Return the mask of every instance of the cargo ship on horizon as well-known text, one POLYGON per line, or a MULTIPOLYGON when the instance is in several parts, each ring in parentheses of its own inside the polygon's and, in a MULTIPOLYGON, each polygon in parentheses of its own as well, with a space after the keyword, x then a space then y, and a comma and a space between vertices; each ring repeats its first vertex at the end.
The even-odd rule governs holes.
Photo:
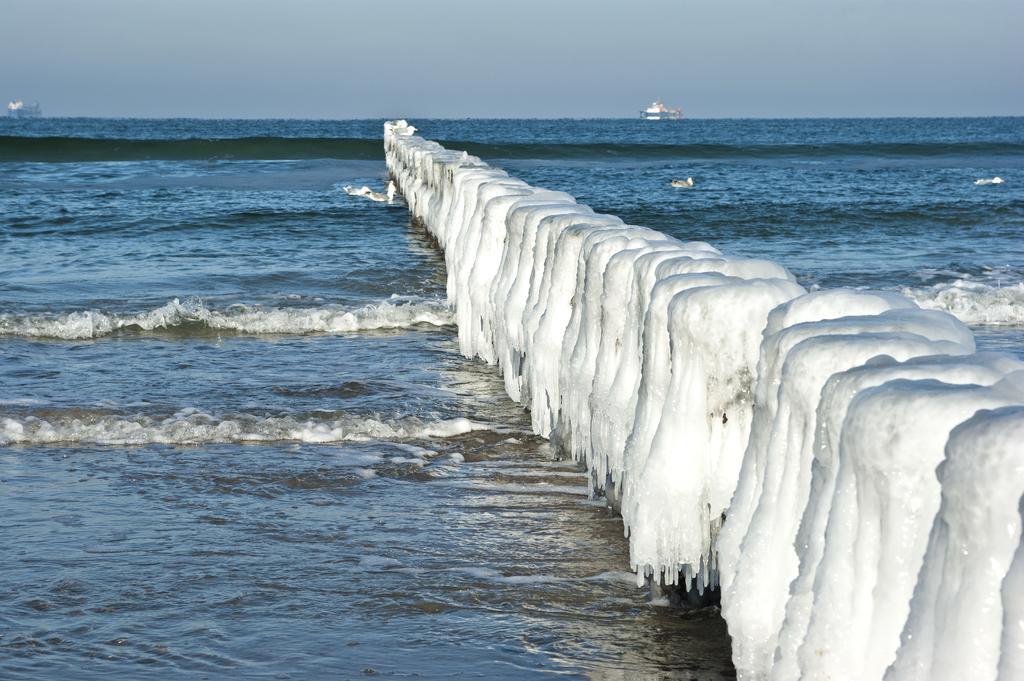
POLYGON ((641 112, 641 118, 645 120, 655 120, 678 119, 683 118, 683 109, 666 107, 664 103, 660 100, 656 100, 641 112))

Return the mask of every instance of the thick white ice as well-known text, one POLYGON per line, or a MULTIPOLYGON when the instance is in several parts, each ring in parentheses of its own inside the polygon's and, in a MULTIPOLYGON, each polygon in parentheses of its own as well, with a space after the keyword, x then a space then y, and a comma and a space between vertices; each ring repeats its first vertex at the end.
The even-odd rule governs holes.
POLYGON ((806 634, 810 618, 813 595, 812 590, 824 547, 825 532, 831 508, 839 457, 839 439, 849 403, 860 390, 880 385, 895 379, 934 379, 953 384, 991 385, 1022 366, 1019 362, 1005 355, 983 353, 956 357, 935 355, 898 362, 890 356, 880 356, 859 367, 833 375, 825 384, 817 409, 813 450, 812 475, 809 497, 795 542, 800 557, 799 574, 792 584, 771 675, 772 679, 798 679, 800 674, 796 653, 806 634))
POLYGON ((964 354, 973 350, 973 341, 967 329, 947 316, 916 309, 886 311, 877 315, 849 317, 797 324, 766 338, 762 349, 772 355, 760 372, 763 381, 779 386, 773 401, 758 403, 750 440, 752 450, 748 450, 746 474, 761 478, 748 484, 760 490, 749 507, 733 503, 724 536, 730 550, 737 545, 736 536, 743 535, 735 555, 723 547, 721 561, 731 578, 723 594, 723 607, 734 641, 734 657, 739 668, 756 672, 770 668, 784 614, 789 584, 797 576, 798 556, 794 540, 809 494, 815 415, 822 388, 832 374, 861 365, 882 353, 900 360, 939 352, 964 354), (740 524, 748 517, 746 529, 740 524))
POLYGON ((669 380, 662 406, 646 460, 631 490, 626 516, 630 532, 632 563, 643 571, 661 568, 664 583, 674 583, 683 566, 689 565, 689 573, 702 573, 701 590, 713 579, 706 568, 714 558, 712 551, 724 513, 732 496, 751 422, 753 382, 761 331, 772 308, 803 293, 801 286, 783 279, 751 279, 689 289, 673 296, 668 308, 669 380))
MULTIPOLYGON (((727 594, 734 574, 738 571, 741 547, 764 494, 768 466, 786 467, 788 424, 783 421, 775 428, 782 388, 784 364, 791 349, 803 341, 816 336, 838 335, 851 336, 860 333, 916 333, 925 338, 951 341, 964 347, 967 352, 973 350, 973 339, 967 329, 950 316, 917 309, 910 300, 891 294, 858 293, 840 290, 833 292, 819 292, 797 298, 775 309, 769 316, 757 368, 758 379, 754 396, 756 416, 747 445, 739 480, 719 545, 725 608, 729 607, 727 594), (843 317, 829 302, 841 304, 852 316, 843 317), (775 435, 775 453, 769 454, 773 431, 775 435), (783 461, 768 461, 781 450, 783 461)), ((870 343, 846 360, 845 366, 824 364, 822 370, 832 369, 831 373, 851 368, 884 351, 880 349, 872 354, 870 343)), ((821 386, 830 374, 818 375, 819 387, 808 395, 793 397, 816 402, 821 386)), ((775 500, 768 495, 763 503, 770 506, 775 500)), ((794 453, 802 462, 806 454, 794 453)), ((791 369, 790 375, 796 376, 800 371, 791 369)))
POLYGON ((1021 456, 1021 444, 1024 440, 1024 407, 1012 407, 991 411, 981 411, 953 430, 946 446, 946 457, 937 470, 941 489, 941 505, 933 524, 924 563, 918 579, 897 659, 885 677, 890 681, 952 681, 969 678, 981 681, 996 681, 1003 624, 1003 611, 1000 589, 1021 538, 1021 523, 1015 504, 1024 494, 1024 461, 1021 456))
MULTIPOLYGON (((934 468, 942 461, 949 432, 980 409, 992 409, 1024 402, 1024 390, 1003 380, 991 387, 947 384, 932 379, 912 381, 901 379, 861 391, 850 403, 840 439, 839 466, 822 556, 813 588, 813 602, 808 632, 797 653, 803 678, 880 678, 896 656, 916 580, 922 565, 930 529, 942 496, 934 468)), ((990 499, 976 499, 977 504, 987 504, 990 499)))
MULTIPOLYGON (((998 680, 1003 681, 1013 681, 1024 677, 1024 537, 1022 537, 1015 554, 1007 575, 1003 581, 1001 592, 1003 615, 1003 625, 998 680)), ((1024 522, 1024 495, 1019 502, 1019 514, 1024 522)))
POLYGON ((577 458, 586 461, 589 448, 590 424, 590 394, 595 372, 604 297, 604 278, 610 258, 617 253, 634 249, 652 248, 651 241, 657 241, 659 233, 642 228, 624 227, 617 230, 603 230, 594 234, 594 238, 585 240, 577 268, 577 283, 573 298, 575 304, 563 339, 558 386, 561 397, 561 415, 553 438, 577 458))
POLYGON ((620 222, 602 225, 591 222, 576 223, 565 228, 555 239, 550 253, 546 260, 547 266, 542 274, 536 303, 529 317, 528 326, 534 329, 531 338, 532 353, 526 369, 534 430, 543 436, 550 437, 562 404, 558 381, 563 341, 572 315, 580 254, 587 239, 622 226, 620 222))
MULTIPOLYGON (((632 265, 632 281, 628 283, 625 306, 613 315, 621 320, 621 337, 618 342, 609 342, 602 336, 590 407, 592 414, 592 450, 606 459, 607 471, 622 471, 626 441, 632 429, 641 377, 644 321, 654 286, 658 281, 657 268, 664 261, 680 258, 703 259, 721 255, 717 250, 702 242, 689 242, 676 249, 655 250, 638 255, 632 265)), ((612 480, 595 481, 617 504, 619 476, 612 480)))
MULTIPOLYGON (((509 395, 530 410, 534 430, 586 465, 591 492, 604 494, 621 512, 637 577, 721 589, 740 677, 880 679, 892 662, 891 678, 925 678, 905 673, 928 665, 991 674, 1001 649, 1002 676, 1008 679, 1024 662, 1023 557, 1010 567, 1010 555, 1019 541, 1020 473, 1002 447, 1020 446, 1011 405, 1024 403, 1016 359, 975 353, 973 336, 958 319, 891 292, 832 290, 806 293, 786 269, 771 261, 731 257, 702 242, 682 242, 589 209, 565 194, 534 188, 475 158, 418 137, 403 120, 385 125, 386 163, 414 215, 444 250, 461 351, 498 365, 509 395), (933 471, 948 451, 950 459, 939 480, 933 471), (960 668, 944 661, 961 650, 960 668), (970 556, 954 553, 966 541, 970 556)), ((922 304, 964 313, 946 292, 936 304, 909 290, 922 304)))

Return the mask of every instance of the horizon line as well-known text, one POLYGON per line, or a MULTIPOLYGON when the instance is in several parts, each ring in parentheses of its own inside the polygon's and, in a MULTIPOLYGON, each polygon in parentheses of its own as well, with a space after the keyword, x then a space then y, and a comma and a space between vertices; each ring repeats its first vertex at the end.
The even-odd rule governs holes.
MULTIPOLYGON (((541 121, 633 120, 646 120, 639 116, 587 116, 583 117, 567 116, 460 116, 374 116, 340 117, 208 116, 171 115, 167 116, 136 115, 124 116, 85 115, 46 115, 34 118, 22 118, 11 116, 0 116, 0 120, 62 120, 81 119, 104 120, 194 120, 217 121, 377 121, 398 120, 467 121, 471 120, 488 121, 520 120, 541 121)), ((886 120, 919 119, 925 120, 944 119, 1024 118, 1024 113, 1000 114, 919 115, 805 115, 783 116, 694 116, 664 120, 673 121, 746 120, 886 120)))

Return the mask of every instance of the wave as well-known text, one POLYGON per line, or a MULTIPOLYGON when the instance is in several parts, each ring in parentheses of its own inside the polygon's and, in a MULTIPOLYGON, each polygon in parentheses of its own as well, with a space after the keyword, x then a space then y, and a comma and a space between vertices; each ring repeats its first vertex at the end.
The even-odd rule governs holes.
POLYGON ((994 285, 965 278, 924 287, 903 287, 900 292, 913 299, 923 308, 943 310, 952 314, 967 324, 978 325, 1024 326, 1024 282, 1007 285, 994 285))
POLYGON ((77 409, 40 411, 27 415, 0 416, 0 445, 74 443, 104 445, 130 445, 171 444, 190 445, 232 443, 302 442, 322 444, 387 440, 413 440, 451 437, 491 427, 463 418, 429 421, 411 417, 389 421, 349 414, 327 413, 304 417, 292 415, 266 416, 245 413, 214 415, 189 407, 170 416, 155 416, 144 414, 115 414, 77 409))
POLYGON ((165 160, 290 160, 327 158, 353 160, 383 160, 383 149, 379 139, 337 138, 247 137, 240 138, 188 139, 127 139, 109 138, 0 136, 0 161, 63 162, 87 162, 165 160))
POLYGON ((983 142, 961 143, 855 143, 734 145, 726 144, 651 144, 629 143, 543 144, 494 144, 449 141, 441 143, 446 147, 464 150, 473 155, 488 159, 516 159, 649 158, 726 159, 773 159, 802 158, 821 159, 855 157, 893 157, 914 158, 992 156, 1010 157, 1024 153, 1024 144, 1008 144, 983 142))
POLYGON ((143 313, 122 315, 94 310, 70 312, 58 315, 27 315, 0 314, 0 335, 71 340, 92 339, 124 332, 145 332, 163 330, 187 333, 216 331, 243 334, 335 334, 374 330, 406 328, 418 325, 448 326, 454 323, 451 311, 443 300, 425 300, 414 302, 386 301, 351 310, 335 306, 311 308, 264 308, 246 305, 233 305, 221 311, 210 309, 199 298, 190 298, 182 302, 176 298, 160 307, 143 313))
MULTIPOLYGON (((142 139, 0 136, 0 161, 77 162, 161 160, 290 160, 326 158, 360 160, 384 160, 384 151, 380 139, 295 137, 248 137, 234 138, 142 139)), ((737 159, 879 157, 928 158, 937 157, 1010 157, 1024 155, 1024 143, 968 142, 774 144, 735 145, 725 144, 573 143, 495 143, 449 140, 444 145, 484 158, 519 159, 662 158, 713 159, 737 159)))

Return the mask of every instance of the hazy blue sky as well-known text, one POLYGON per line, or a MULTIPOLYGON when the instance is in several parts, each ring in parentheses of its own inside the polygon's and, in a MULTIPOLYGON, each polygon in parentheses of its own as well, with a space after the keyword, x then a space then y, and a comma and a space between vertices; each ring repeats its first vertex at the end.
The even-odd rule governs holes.
POLYGON ((362 2, 334 0, 0 0, 0 98, 38 100, 49 115, 251 117, 310 117, 631 116, 656 96, 696 117, 1024 114, 1024 0, 661 0, 625 2, 570 0, 439 0, 362 2))

